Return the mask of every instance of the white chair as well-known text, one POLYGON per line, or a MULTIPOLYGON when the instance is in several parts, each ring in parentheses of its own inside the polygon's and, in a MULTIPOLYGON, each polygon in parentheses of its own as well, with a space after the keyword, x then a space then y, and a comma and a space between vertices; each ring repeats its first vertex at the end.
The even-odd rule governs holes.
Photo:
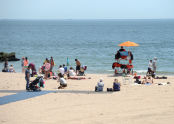
POLYGON ((122 78, 123 84, 127 84, 127 81, 130 85, 133 81, 132 76, 131 75, 127 75, 123 73, 122 76, 122 78))

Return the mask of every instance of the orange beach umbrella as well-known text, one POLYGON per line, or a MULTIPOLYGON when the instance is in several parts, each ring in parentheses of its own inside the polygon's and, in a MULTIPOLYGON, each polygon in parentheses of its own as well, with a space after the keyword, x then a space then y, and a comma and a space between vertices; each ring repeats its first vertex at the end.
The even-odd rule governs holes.
POLYGON ((134 46, 138 46, 140 45, 130 41, 125 41, 127 42, 124 42, 118 45, 119 46, 124 46, 129 47, 134 46))

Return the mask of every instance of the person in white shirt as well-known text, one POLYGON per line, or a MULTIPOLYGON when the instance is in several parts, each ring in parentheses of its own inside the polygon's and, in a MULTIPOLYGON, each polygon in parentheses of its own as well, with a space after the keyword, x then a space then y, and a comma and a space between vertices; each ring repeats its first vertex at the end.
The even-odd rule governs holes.
POLYGON ((10 65, 9 70, 9 72, 15 72, 15 70, 13 66, 14 65, 10 65))
POLYGON ((69 76, 69 77, 74 76, 76 76, 75 70, 71 67, 70 68, 68 72, 69 76))
POLYGON ((60 73, 57 75, 59 76, 59 80, 58 80, 60 83, 60 87, 59 85, 58 89, 62 89, 66 87, 67 87, 67 83, 62 74, 60 73))
POLYGON ((58 73, 62 73, 60 74, 64 75, 65 71, 62 65, 60 65, 58 71, 58 73))
POLYGON ((155 56, 152 63, 153 72, 156 73, 156 68, 157 58, 155 56))
POLYGON ((104 83, 102 78, 100 78, 99 83, 98 81, 96 88, 95 86, 95 91, 98 92, 99 92, 103 91, 104 83))

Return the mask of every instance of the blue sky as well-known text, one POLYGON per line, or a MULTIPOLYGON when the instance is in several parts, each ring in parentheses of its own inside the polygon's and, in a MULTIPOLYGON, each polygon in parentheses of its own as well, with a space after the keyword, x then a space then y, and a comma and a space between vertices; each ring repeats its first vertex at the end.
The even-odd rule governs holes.
POLYGON ((0 19, 146 19, 167 18, 174 18, 174 0, 0 0, 0 19))

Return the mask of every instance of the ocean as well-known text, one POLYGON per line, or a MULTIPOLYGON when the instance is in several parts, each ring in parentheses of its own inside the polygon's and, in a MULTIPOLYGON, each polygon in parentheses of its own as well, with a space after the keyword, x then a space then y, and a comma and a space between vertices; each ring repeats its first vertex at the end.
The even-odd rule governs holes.
MULTIPOLYGON (((0 52, 16 52, 16 57, 21 59, 23 56, 28 57, 29 61, 35 64, 37 69, 43 64, 45 58, 49 58, 53 55, 56 65, 53 70, 56 71, 59 65, 66 64, 67 58, 68 56, 70 65, 75 68, 75 63, 74 59, 78 58, 83 65, 87 65, 87 73, 114 73, 114 70, 112 70, 112 63, 115 62, 115 52, 119 49, 118 44, 127 41, 131 41, 139 44, 141 46, 125 48, 131 50, 134 56, 133 64, 134 66, 134 70, 140 73, 146 73, 148 65, 150 59, 157 57, 157 74, 174 74, 174 56, 173 58, 174 50, 174 19, 150 19, 116 20, 68 20, 0 20, 0 52)), ((15 62, 9 62, 9 64, 13 64, 16 72, 21 72, 21 61, 15 62)), ((0 69, 4 68, 3 67, 3 63, 0 63, 0 69)))

